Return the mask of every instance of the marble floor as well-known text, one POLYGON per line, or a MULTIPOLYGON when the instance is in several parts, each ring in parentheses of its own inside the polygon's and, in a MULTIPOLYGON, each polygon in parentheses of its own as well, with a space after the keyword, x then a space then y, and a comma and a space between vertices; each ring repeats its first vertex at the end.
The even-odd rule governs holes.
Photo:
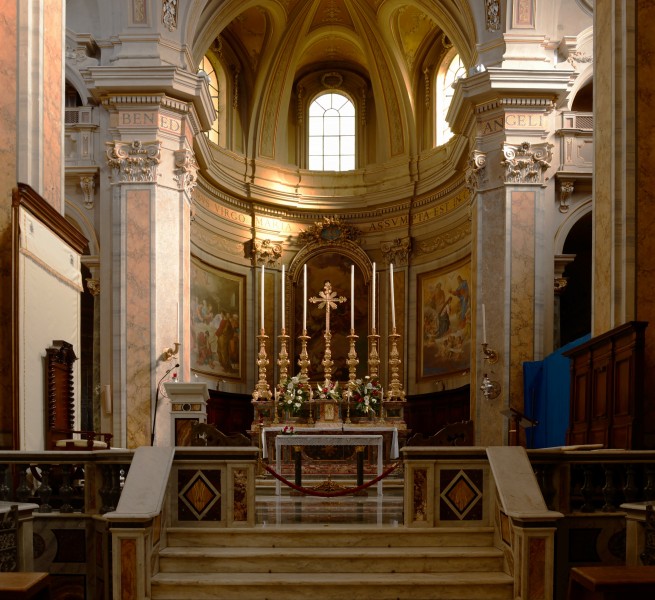
MULTIPOLYGON (((256 505, 256 521, 258 526, 272 527, 279 526, 335 524, 347 524, 392 527, 403 525, 403 491, 401 482, 385 486, 382 495, 378 495, 375 487, 369 490, 366 496, 354 496, 350 495, 327 498, 304 495, 296 495, 287 488, 282 489, 280 495, 276 495, 274 487, 270 482, 263 483, 257 486, 256 505)), ((312 487, 310 482, 303 482, 306 487, 312 487)), ((349 486, 349 482, 344 482, 345 487, 349 486)))

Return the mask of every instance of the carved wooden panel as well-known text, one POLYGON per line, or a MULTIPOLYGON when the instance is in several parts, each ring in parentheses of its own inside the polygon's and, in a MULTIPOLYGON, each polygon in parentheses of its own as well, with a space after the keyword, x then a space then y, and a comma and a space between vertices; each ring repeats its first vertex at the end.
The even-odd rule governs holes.
POLYGON ((634 321, 627 323, 596 337, 566 353, 571 360, 570 419, 567 440, 569 444, 601 444, 609 448, 637 449, 647 447, 647 439, 655 433, 655 427, 645 418, 653 409, 646 403, 653 402, 644 396, 643 390, 645 331, 647 323, 634 321))
POLYGON ((45 449, 52 449, 57 441, 71 437, 70 433, 74 428, 74 392, 73 365, 77 358, 70 343, 60 340, 55 340, 51 347, 46 349, 46 410, 47 416, 45 438, 45 449))

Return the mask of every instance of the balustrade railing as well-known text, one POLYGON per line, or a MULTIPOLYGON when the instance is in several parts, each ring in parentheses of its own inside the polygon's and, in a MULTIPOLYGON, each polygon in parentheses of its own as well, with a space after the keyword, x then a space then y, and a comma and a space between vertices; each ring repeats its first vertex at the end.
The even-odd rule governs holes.
POLYGON ((620 511, 621 504, 628 502, 655 501, 655 451, 622 451, 606 450, 584 451, 570 451, 530 450, 529 455, 543 495, 548 507, 566 514, 603 512, 604 513, 620 511))
POLYGON ((25 503, 30 502, 38 505, 37 513, 69 513, 102 514, 115 510, 120 497, 123 483, 128 472, 132 457, 132 451, 113 450, 89 452, 84 451, 66 452, 27 452, 9 451, 0 453, 0 500, 4 501, 25 503))

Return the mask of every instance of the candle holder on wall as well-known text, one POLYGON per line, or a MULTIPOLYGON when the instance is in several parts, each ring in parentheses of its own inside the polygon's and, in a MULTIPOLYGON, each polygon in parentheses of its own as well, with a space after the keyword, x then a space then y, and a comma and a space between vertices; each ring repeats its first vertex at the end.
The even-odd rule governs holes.
POLYGON ((500 395, 501 388, 499 383, 490 379, 486 373, 484 373, 482 381, 480 388, 486 400, 492 400, 496 398, 500 395))
POLYGON ((180 346, 180 342, 174 342, 174 346, 165 348, 164 349, 161 356, 161 360, 164 362, 168 361, 177 356, 180 346))
POLYGON ((483 359, 489 362, 489 364, 495 364, 498 360, 498 355, 496 351, 488 347, 488 343, 482 342, 483 359))

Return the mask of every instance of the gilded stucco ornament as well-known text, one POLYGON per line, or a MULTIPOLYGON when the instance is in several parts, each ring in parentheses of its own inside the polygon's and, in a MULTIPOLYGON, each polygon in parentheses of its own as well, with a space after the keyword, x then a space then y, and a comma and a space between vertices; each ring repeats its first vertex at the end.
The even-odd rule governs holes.
POLYGON ((308 229, 300 233, 298 237, 298 241, 299 245, 317 244, 337 244, 341 242, 352 242, 359 243, 362 234, 360 230, 353 226, 343 222, 339 217, 324 217, 323 222, 317 222, 308 229))

